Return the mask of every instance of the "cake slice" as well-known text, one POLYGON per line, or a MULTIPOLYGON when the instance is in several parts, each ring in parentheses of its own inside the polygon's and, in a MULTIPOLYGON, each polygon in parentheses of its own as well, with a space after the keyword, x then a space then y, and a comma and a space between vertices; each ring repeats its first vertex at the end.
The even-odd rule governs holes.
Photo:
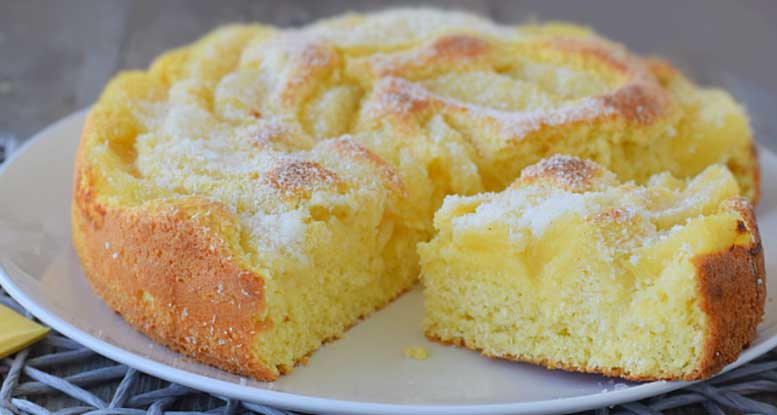
POLYGON ((689 380, 708 378, 732 361, 753 341, 763 311, 765 295, 764 262, 756 221, 750 203, 739 195, 738 183, 725 167, 713 164, 693 179, 679 180, 666 173, 653 176, 644 186, 618 182, 615 175, 593 162, 566 156, 554 156, 524 169, 518 179, 505 191, 468 197, 448 196, 435 217, 436 237, 419 246, 424 287, 426 336, 434 340, 480 351, 483 355, 539 364, 553 368, 618 376, 634 380, 680 379, 689 380))

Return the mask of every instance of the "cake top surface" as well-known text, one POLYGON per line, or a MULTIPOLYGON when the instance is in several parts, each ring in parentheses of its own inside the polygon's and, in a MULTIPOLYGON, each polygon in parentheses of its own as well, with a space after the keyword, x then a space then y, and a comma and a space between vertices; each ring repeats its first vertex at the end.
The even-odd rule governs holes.
POLYGON ((724 166, 712 165, 691 180, 680 180, 667 173, 656 174, 644 185, 637 185, 632 182, 620 183, 612 172, 593 162, 566 155, 557 155, 525 168, 519 178, 503 192, 464 197, 460 196, 448 196, 436 217, 436 227, 448 229, 455 233, 492 232, 502 233, 514 242, 527 238, 542 238, 551 225, 560 219, 571 215, 602 228, 620 229, 623 233, 620 243, 628 243, 624 247, 639 245, 664 237, 689 221, 701 216, 718 212, 723 202, 739 194, 738 186, 732 174, 724 166))
POLYGON ((657 62, 641 58, 583 28, 564 24, 505 26, 466 13, 416 9, 398 9, 367 15, 350 14, 290 30, 258 25, 235 25, 218 29, 192 45, 164 54, 145 72, 120 75, 103 97, 120 109, 104 105, 113 131, 120 131, 122 116, 138 121, 129 131, 93 145, 89 157, 105 159, 108 172, 99 181, 105 199, 132 206, 148 200, 195 196, 221 202, 250 230, 252 245, 300 257, 307 229, 317 209, 356 215, 365 204, 386 211, 408 210, 405 200, 436 199, 417 209, 411 221, 428 223, 433 207, 446 193, 467 194, 490 188, 485 181, 508 182, 515 177, 492 179, 480 171, 504 154, 504 149, 549 126, 571 126, 597 119, 647 125, 668 114, 672 105, 667 90, 662 87, 657 62), (444 167, 438 178, 428 169, 435 163, 444 167))

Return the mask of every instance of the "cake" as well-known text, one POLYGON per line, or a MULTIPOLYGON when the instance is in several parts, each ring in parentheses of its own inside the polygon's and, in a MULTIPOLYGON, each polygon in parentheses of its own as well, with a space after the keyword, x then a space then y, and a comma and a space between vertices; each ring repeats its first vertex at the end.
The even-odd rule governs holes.
POLYGON ((643 183, 653 174, 666 171, 684 179, 716 163, 731 170, 743 196, 756 201, 759 187, 754 147, 745 111, 725 92, 697 87, 665 61, 640 57, 584 28, 563 24, 503 26, 466 13, 404 8, 367 15, 348 14, 289 30, 254 24, 223 27, 192 44, 163 54, 146 70, 121 72, 109 83, 87 117, 76 161, 72 213, 73 241, 87 277, 97 294, 135 328, 164 344, 199 361, 261 380, 272 380, 291 369, 327 341, 339 337, 356 322, 412 287, 420 272, 416 245, 433 236, 432 218, 446 195, 500 191, 517 177, 522 168, 559 152, 599 161, 622 179, 643 183))
POLYGON ((559 154, 524 169, 518 179, 503 192, 466 196, 449 196, 435 215, 436 237, 420 246, 426 315, 425 330, 428 338, 480 351, 484 355, 540 364, 548 367, 618 376, 634 380, 682 379, 693 380, 707 378, 732 361, 754 340, 763 311, 765 295, 764 258, 751 204, 740 195, 736 180, 724 166, 712 165, 693 178, 682 180, 664 172, 651 177, 644 186, 618 180, 613 173, 592 162, 559 154))

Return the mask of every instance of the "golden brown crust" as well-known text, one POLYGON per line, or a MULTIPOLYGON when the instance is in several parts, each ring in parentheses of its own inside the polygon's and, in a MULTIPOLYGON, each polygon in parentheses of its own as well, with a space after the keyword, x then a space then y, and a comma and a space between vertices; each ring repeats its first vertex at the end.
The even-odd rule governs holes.
MULTIPOLYGON (((87 277, 95 290, 105 301, 135 328, 164 345, 209 364, 264 380, 277 378, 276 372, 256 359, 252 352, 252 342, 256 333, 268 327, 264 322, 255 320, 264 310, 264 278, 241 266, 222 240, 189 218, 185 208, 160 206, 127 209, 109 207, 99 203, 94 193, 90 168, 79 150, 76 166, 74 201, 72 208, 72 226, 73 242, 87 277)), ((198 202, 215 214, 223 207, 213 202, 198 202)), ((89 131, 89 118, 85 131, 89 131)))
POLYGON ((561 188, 573 192, 582 192, 589 191, 594 184, 595 180, 604 173, 604 169, 599 165, 591 161, 581 159, 576 157, 563 155, 556 155, 539 162, 524 169, 521 174, 520 178, 513 183, 511 187, 515 188, 541 181, 545 182, 550 186, 561 188))
POLYGON ((155 216, 113 211, 107 213, 104 226, 98 227, 86 220, 79 207, 73 206, 73 235, 75 248, 81 258, 85 273, 96 292, 116 311, 135 328, 164 345, 209 364, 264 380, 271 380, 277 377, 251 354, 251 338, 265 327, 251 319, 264 307, 262 279, 214 253, 208 252, 208 245, 216 242, 186 221, 171 215, 155 216), (145 292, 154 298, 150 302, 143 297, 145 292))
POLYGON ((762 319, 766 292, 766 280, 764 260, 760 237, 751 204, 745 198, 736 198, 727 201, 727 205, 740 214, 745 222, 737 222, 737 232, 744 233, 749 232, 752 236, 752 243, 748 245, 733 245, 726 250, 717 253, 697 256, 693 261, 697 268, 697 289, 701 298, 700 307, 707 317, 707 333, 701 360, 696 378, 707 378, 718 372, 726 365, 736 360, 742 350, 749 346, 756 337, 756 329, 762 319))
POLYGON ((441 36, 415 50, 405 51, 386 55, 378 54, 368 57, 356 65, 365 65, 368 75, 375 79, 387 77, 401 77, 411 79, 432 71, 436 68, 451 67, 461 68, 474 65, 485 60, 494 50, 491 43, 476 36, 460 34, 450 34, 441 36))
MULTIPOLYGON (((241 265, 227 245, 207 224, 192 220, 192 212, 208 211, 211 215, 223 219, 231 216, 220 203, 194 198, 185 203, 134 208, 113 208, 98 202, 93 174, 83 152, 89 136, 93 131, 91 113, 86 122, 75 165, 74 194, 72 209, 72 231, 73 243, 89 282, 100 297, 136 329, 165 346, 203 362, 237 374, 247 375, 262 381, 271 381, 294 368, 290 366, 269 367, 253 355, 253 343, 258 333, 272 327, 272 321, 257 319, 265 313, 264 278, 241 265)), ((355 157, 383 168, 386 180, 400 193, 404 193, 404 186, 391 168, 369 151, 347 140, 337 140, 334 145, 348 157, 355 157)), ((302 166, 321 170, 321 174, 313 179, 331 179, 323 166, 302 166)), ((380 309, 401 295, 402 291, 359 319, 380 309)), ((305 364, 312 351, 298 359, 295 364, 305 364)), ((291 188, 279 182, 280 189, 291 188)), ((323 339, 324 344, 338 337, 323 339)), ((291 175, 299 173, 292 167, 291 175)))
POLYGON ((324 186, 335 185, 339 179, 336 173, 323 167, 319 163, 303 160, 280 160, 266 173, 265 180, 285 199, 292 199, 300 197, 307 196, 312 188, 324 186))
POLYGON ((471 36, 455 34, 441 37, 435 40, 432 46, 434 52, 433 56, 441 56, 450 59, 463 59, 478 56, 484 54, 488 49, 488 43, 482 39, 471 36))
POLYGON ((317 86, 316 79, 323 78, 340 65, 340 59, 335 49, 327 45, 312 43, 305 43, 291 54, 290 72, 286 79, 285 84, 282 88, 281 99, 286 105, 293 107, 300 104, 317 86))
POLYGON ((597 38, 583 40, 579 39, 555 38, 548 42, 548 46, 556 48, 569 53, 575 53, 587 59, 594 60, 608 67, 611 71, 621 73, 626 80, 621 86, 612 92, 599 97, 600 102, 606 107, 614 110, 617 114, 632 122, 645 125, 652 124, 668 112, 671 105, 671 100, 664 88, 661 87, 657 78, 651 71, 651 64, 642 61, 620 47, 597 38))
POLYGON ((752 237, 752 243, 745 245, 733 245, 719 252, 698 255, 691 260, 697 268, 696 278, 701 310, 708 317, 703 348, 696 370, 676 377, 644 374, 634 374, 617 367, 582 367, 564 362, 510 355, 490 356, 480 348, 466 343, 465 339, 457 338, 444 340, 427 331, 426 338, 439 343, 457 346, 480 352, 484 356, 541 365, 547 368, 604 375, 636 381, 678 380, 692 381, 709 378, 737 359, 741 352, 750 345, 756 336, 756 329, 762 318, 766 293, 766 279, 762 246, 752 207, 746 198, 737 197, 724 202, 724 208, 738 212, 743 219, 735 224, 738 233, 749 233, 752 237))

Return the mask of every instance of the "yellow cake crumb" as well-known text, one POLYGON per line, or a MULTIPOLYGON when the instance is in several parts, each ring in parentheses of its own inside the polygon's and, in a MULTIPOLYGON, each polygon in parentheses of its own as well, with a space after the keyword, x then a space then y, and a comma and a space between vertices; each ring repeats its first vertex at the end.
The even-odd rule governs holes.
POLYGON ((425 360, 429 358, 429 353, 424 347, 420 346, 414 347, 406 347, 404 350, 404 355, 409 358, 417 360, 425 360))

